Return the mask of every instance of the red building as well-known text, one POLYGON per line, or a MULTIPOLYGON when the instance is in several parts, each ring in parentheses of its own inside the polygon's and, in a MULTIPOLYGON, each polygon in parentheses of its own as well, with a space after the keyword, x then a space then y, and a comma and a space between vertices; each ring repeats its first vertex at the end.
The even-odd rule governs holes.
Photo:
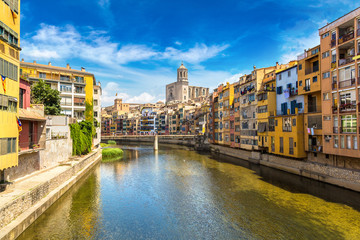
POLYGON ((46 120, 44 116, 44 105, 30 105, 30 93, 31 89, 30 84, 27 80, 20 79, 19 103, 19 118, 22 124, 22 130, 19 135, 19 146, 21 151, 30 149, 45 148, 45 141, 46 139, 45 134, 45 130, 46 120))

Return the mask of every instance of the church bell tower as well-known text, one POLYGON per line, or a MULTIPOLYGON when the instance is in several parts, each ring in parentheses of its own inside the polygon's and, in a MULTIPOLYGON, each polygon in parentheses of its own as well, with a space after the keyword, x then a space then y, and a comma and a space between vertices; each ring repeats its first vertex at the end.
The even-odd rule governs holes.
POLYGON ((188 70, 183 64, 182 62, 181 65, 177 70, 177 81, 180 82, 188 82, 188 70))

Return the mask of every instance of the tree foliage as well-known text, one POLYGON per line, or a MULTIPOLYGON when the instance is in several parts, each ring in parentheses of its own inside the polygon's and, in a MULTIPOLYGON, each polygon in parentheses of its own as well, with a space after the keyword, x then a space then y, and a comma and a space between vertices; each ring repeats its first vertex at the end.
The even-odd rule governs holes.
POLYGON ((51 88, 48 84, 46 84, 44 80, 40 79, 37 83, 33 84, 31 88, 31 99, 32 103, 37 104, 44 104, 45 114, 48 115, 60 115, 61 110, 60 101, 60 93, 58 90, 52 89, 51 88))

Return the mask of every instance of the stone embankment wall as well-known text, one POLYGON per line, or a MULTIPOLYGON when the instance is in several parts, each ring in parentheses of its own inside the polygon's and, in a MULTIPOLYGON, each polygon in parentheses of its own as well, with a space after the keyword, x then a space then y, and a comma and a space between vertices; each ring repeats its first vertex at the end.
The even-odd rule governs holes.
POLYGON ((267 154, 262 154, 259 152, 254 152, 226 147, 217 145, 211 145, 210 147, 212 152, 226 155, 238 158, 273 168, 288 172, 313 179, 360 192, 360 171, 331 166, 319 163, 298 160, 286 158, 279 156, 267 154))
POLYGON ((76 162, 72 162, 72 166, 59 174, 30 190, 23 195, 15 199, 4 206, 0 206, 0 239, 2 240, 15 239, 44 212, 57 200, 72 186, 94 166, 101 160, 101 149, 97 149, 76 162))
POLYGON ((41 171, 43 169, 50 168, 57 165, 62 162, 67 161, 72 155, 72 140, 70 137, 63 139, 55 139, 47 140, 46 145, 46 149, 40 151, 40 167, 41 171))

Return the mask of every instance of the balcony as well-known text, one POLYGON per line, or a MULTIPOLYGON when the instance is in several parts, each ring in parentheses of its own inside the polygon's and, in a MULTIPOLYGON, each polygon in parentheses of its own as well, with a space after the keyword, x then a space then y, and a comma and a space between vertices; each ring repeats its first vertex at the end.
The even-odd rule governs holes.
POLYGON ((289 88, 290 96, 297 96, 298 94, 298 89, 292 89, 290 90, 289 88))
POLYGON ((345 104, 341 104, 340 107, 340 112, 351 112, 356 111, 356 104, 352 103, 349 103, 345 104))
POLYGON ((339 59, 339 66, 345 65, 355 61, 353 59, 354 56, 348 56, 347 58, 339 59))
POLYGON ((338 111, 338 106, 332 106, 332 110, 333 114, 336 114, 338 111))
POLYGON ((307 92, 310 91, 310 84, 309 86, 306 86, 302 89, 307 92))
POLYGON ((331 64, 331 69, 337 68, 336 67, 336 59, 334 63, 333 61, 331 64))
POLYGON ((316 67, 312 69, 310 68, 311 69, 306 69, 305 71, 305 75, 311 74, 319 71, 319 67, 316 67))
POLYGON ((322 152, 322 146, 314 145, 309 144, 308 146, 308 150, 311 152, 322 152))
POLYGON ((355 78, 351 79, 349 79, 344 81, 340 81, 339 84, 339 88, 344 88, 348 87, 355 86, 355 78))
POLYGON ((317 108, 316 104, 311 104, 313 105, 308 105, 308 113, 316 113, 317 112, 317 108))
POLYGON ((354 38, 354 31, 350 31, 350 32, 339 37, 338 42, 338 44, 341 44, 346 42, 354 38))
POLYGON ((80 94, 85 94, 85 91, 80 89, 76 89, 75 92, 75 93, 80 94))

